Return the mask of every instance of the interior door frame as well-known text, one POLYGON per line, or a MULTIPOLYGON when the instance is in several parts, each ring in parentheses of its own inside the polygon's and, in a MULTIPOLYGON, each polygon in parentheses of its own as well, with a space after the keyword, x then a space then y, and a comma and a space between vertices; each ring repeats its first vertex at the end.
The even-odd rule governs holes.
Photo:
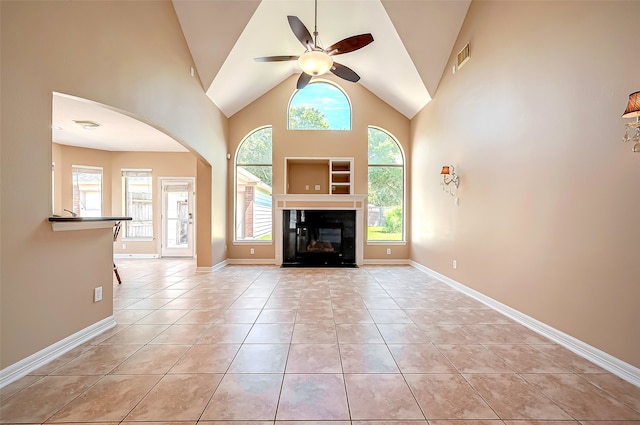
POLYGON ((159 191, 161 199, 160 208, 160 257, 176 257, 195 258, 196 254, 195 250, 196 244, 195 238, 196 238, 195 226, 196 222, 196 182, 195 177, 158 177, 159 191), (177 253, 167 252, 169 250, 184 250, 181 248, 167 248, 165 245, 165 238, 167 231, 165 216, 166 212, 166 200, 164 187, 172 182, 178 183, 188 182, 191 188, 189 195, 189 199, 191 219, 188 225, 188 231, 190 246, 189 250, 185 253, 175 252, 177 253))

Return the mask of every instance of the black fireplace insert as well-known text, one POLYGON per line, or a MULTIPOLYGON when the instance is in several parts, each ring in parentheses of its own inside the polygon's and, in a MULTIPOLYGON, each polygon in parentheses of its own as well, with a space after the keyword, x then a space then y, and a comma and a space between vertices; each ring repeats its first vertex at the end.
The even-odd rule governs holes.
POLYGON ((356 266, 355 255, 355 211, 351 210, 283 210, 283 267, 300 266, 335 266, 352 267, 356 266))

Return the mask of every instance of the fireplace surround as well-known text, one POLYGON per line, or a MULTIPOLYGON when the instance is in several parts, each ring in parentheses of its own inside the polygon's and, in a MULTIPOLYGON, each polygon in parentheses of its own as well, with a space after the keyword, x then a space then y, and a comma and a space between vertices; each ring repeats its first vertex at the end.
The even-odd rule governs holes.
POLYGON ((327 195, 283 194, 273 195, 274 205, 274 229, 275 259, 276 265, 354 266, 363 264, 363 250, 364 208, 366 195, 327 195), (301 211, 305 211, 304 220, 301 211))

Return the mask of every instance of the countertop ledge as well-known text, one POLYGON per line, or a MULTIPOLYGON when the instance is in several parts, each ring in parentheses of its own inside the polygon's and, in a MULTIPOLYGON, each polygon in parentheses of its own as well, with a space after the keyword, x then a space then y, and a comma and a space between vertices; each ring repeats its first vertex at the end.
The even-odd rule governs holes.
POLYGON ((91 230, 94 229, 113 228, 116 222, 132 220, 132 217, 82 217, 60 216, 52 216, 47 219, 51 224, 53 231, 91 230))
POLYGON ((48 221, 51 222, 92 222, 115 221, 127 221, 132 220, 132 217, 104 216, 100 217, 83 217, 61 216, 54 216, 49 216, 48 221))

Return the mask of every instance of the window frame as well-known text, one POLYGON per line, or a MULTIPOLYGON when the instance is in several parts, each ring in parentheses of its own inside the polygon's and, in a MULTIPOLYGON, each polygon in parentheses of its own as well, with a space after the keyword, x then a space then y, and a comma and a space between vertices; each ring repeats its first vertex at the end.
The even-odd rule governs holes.
MULTIPOLYGON (((289 131, 351 131, 353 128, 353 108, 351 100, 345 91, 339 85, 332 81, 323 79, 315 79, 308 84, 304 89, 296 89, 292 94, 289 100, 286 111, 287 117, 286 115, 287 129, 289 131), (344 97, 348 106, 349 119, 348 120, 348 128, 339 129, 330 127, 326 129, 316 128, 309 128, 305 129, 299 128, 291 128, 290 121, 290 113, 293 101, 305 88, 316 84, 322 84, 329 85, 338 90, 344 97)), ((316 105, 312 105, 313 108, 316 105)))
POLYGON ((124 216, 131 216, 133 220, 124 222, 123 230, 121 234, 121 239, 124 241, 153 241, 155 234, 154 227, 155 223, 153 191, 154 187, 153 182, 153 169, 137 169, 121 168, 122 188, 122 209, 124 216), (149 173, 150 182, 149 183, 149 187, 151 190, 151 236, 138 237, 132 236, 128 236, 128 228, 132 223, 140 220, 136 220, 133 216, 129 215, 128 207, 127 188, 127 183, 126 179, 134 176, 125 176, 126 172, 143 173, 149 173))
MULTIPOLYGON (((245 135, 242 140, 238 145, 235 151, 233 159, 234 160, 233 171, 233 192, 234 196, 233 211, 233 245, 272 245, 274 236, 273 233, 274 228, 273 224, 274 216, 274 212, 273 203, 271 203, 271 239, 267 240, 253 239, 238 239, 237 231, 238 225, 238 166, 243 167, 249 166, 266 167, 271 167, 271 175, 273 176, 273 125, 266 125, 254 129, 245 135), (238 157, 239 153, 245 142, 253 135, 266 129, 271 129, 271 164, 255 163, 238 163, 238 157)), ((271 197, 273 194, 273 181, 271 187, 271 197)))
MULTIPOLYGON (((76 179, 75 175, 79 173, 92 174, 100 175, 100 189, 99 193, 100 207, 100 211, 98 217, 104 216, 104 169, 100 166, 92 166, 72 164, 71 168, 72 186, 72 210, 76 213, 78 217, 96 217, 95 215, 83 215, 80 206, 80 200, 78 205, 79 211, 75 212, 75 197, 74 193, 76 185, 76 179)), ((84 211, 87 211, 86 207, 84 211)))
POLYGON ((407 183, 406 157, 402 145, 392 133, 381 127, 370 125, 367 128, 367 153, 369 150, 369 131, 371 129, 385 133, 390 139, 394 141, 400 153, 402 162, 401 164, 381 164, 377 163, 371 164, 368 159, 368 153, 367 156, 367 196, 369 192, 368 188, 369 186, 369 169, 373 167, 384 167, 393 168, 391 167, 401 168, 402 172, 402 236, 400 240, 370 240, 368 236, 368 217, 369 209, 367 200, 367 226, 366 241, 367 245, 406 245, 406 219, 407 213, 406 209, 407 183))

